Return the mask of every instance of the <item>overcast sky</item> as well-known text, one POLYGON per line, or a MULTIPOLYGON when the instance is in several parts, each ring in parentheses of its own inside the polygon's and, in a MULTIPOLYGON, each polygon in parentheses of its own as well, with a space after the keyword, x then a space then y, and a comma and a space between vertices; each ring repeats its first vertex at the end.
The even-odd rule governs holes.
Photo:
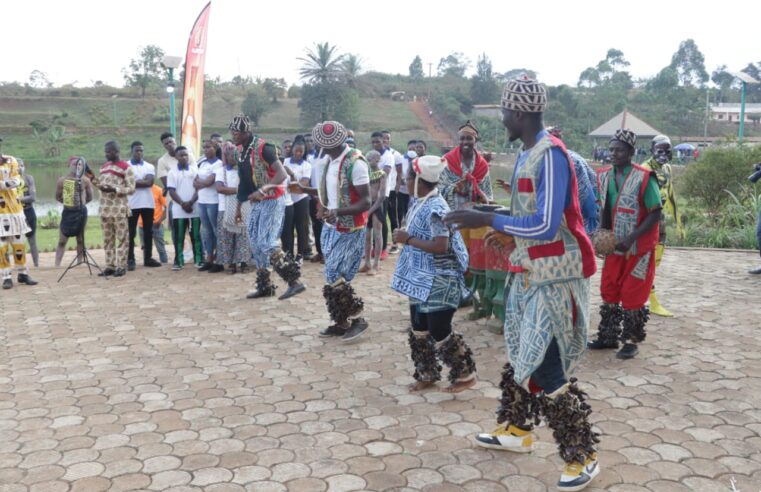
MULTIPOLYGON (((582 70, 602 59, 609 48, 623 50, 634 78, 651 77, 667 64, 683 39, 693 38, 704 55, 708 73, 723 63, 731 70, 740 70, 750 62, 761 62, 760 33, 761 1, 709 2, 672 2, 661 0, 643 0, 631 2, 577 1, 518 2, 510 0, 456 2, 449 0, 434 2, 391 0, 371 2, 338 0, 328 1, 276 1, 212 0, 206 73, 226 80, 238 75, 285 78, 289 85, 298 82, 299 57, 316 42, 328 42, 362 57, 365 70, 406 74, 415 55, 421 55, 426 73, 431 62, 434 74, 440 58, 458 50, 471 59, 471 73, 478 55, 485 51, 498 73, 519 67, 537 70, 540 80, 551 85, 576 83, 582 70)), ((207 0, 143 0, 119 1, 1 0, 2 35, 0 39, 1 81, 27 81, 31 70, 45 71, 54 84, 90 85, 97 80, 120 87, 123 83, 122 70, 144 45, 156 44, 168 54, 184 56, 189 32, 207 0)))

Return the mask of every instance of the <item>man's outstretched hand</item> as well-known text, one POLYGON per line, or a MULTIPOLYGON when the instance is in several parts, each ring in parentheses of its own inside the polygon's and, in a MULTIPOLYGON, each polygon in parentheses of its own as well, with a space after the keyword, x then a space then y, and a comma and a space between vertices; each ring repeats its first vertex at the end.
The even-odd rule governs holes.
POLYGON ((493 223, 494 214, 489 212, 483 212, 467 210, 460 210, 451 212, 444 217, 444 222, 449 226, 451 226, 457 229, 472 228, 479 228, 489 226, 493 223))

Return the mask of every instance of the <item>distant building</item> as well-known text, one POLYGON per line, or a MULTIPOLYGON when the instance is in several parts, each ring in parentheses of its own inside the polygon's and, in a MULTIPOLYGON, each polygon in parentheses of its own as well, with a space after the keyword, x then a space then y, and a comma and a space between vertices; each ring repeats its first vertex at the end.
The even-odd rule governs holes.
MULTIPOLYGON (((740 115, 741 109, 739 103, 720 103, 715 105, 711 105, 711 120, 722 122, 737 123, 740 121, 740 115)), ((761 114, 761 103, 745 103, 745 123, 752 123, 754 119, 758 121, 761 114)))
POLYGON ((639 118, 626 110, 624 110, 588 134, 588 136, 594 139, 600 138, 605 139, 613 137, 617 129, 625 128, 634 132, 640 141, 646 138, 651 138, 662 133, 639 118))

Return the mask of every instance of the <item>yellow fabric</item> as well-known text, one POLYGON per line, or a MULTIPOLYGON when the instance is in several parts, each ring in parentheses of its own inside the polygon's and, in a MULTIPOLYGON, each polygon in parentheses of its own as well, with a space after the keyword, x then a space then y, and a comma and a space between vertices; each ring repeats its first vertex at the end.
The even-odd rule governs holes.
MULTIPOLYGON (((9 189, 0 189, 0 214, 6 214, 10 215, 23 214, 23 206, 18 198, 18 188, 11 188, 9 189)), ((22 180, 18 168, 18 164, 15 158, 11 156, 1 156, 6 159, 6 163, 0 163, 0 179, 6 181, 17 180, 20 184, 22 180)))
POLYGON ((669 163, 661 165, 657 162, 653 156, 649 160, 642 164, 642 167, 654 171, 656 175, 660 189, 661 198, 662 202, 664 215, 671 215, 676 224, 677 232, 681 237, 684 237, 685 232, 681 222, 681 219, 678 213, 672 177, 672 169, 669 163))
POLYGON ((9 269, 11 265, 9 259, 8 254, 11 246, 7 243, 0 243, 0 270, 5 270, 9 269))
POLYGON ((26 263, 26 256, 25 245, 22 241, 21 243, 13 243, 11 244, 13 252, 14 260, 14 265, 18 267, 23 267, 26 263))
POLYGON ((657 244, 656 246, 655 253, 655 260, 656 268, 658 268, 661 262, 665 249, 665 245, 661 244, 657 244))

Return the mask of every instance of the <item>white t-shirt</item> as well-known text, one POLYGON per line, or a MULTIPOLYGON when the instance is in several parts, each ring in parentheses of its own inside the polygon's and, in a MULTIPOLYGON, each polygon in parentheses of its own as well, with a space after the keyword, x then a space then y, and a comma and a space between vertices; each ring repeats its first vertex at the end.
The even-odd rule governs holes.
POLYGON ((379 168, 384 170, 384 172, 387 168, 391 168, 388 176, 386 192, 386 197, 390 197, 390 192, 395 189, 396 177, 397 175, 395 167, 395 160, 393 151, 391 149, 387 149, 381 154, 381 158, 379 164, 379 168))
MULTIPOLYGON (((176 168, 178 162, 176 158, 171 156, 166 152, 157 162, 157 168, 156 166, 157 176, 155 176, 159 179, 163 177, 168 176, 169 171, 176 168)), ((189 163, 190 167, 196 167, 197 165, 194 157, 189 150, 189 163)))
MULTIPOLYGON (((287 158, 283 164, 292 171, 296 177, 296 181, 290 180, 293 182, 299 182, 304 178, 309 178, 311 183, 312 166, 306 159, 299 164, 294 163, 291 158, 287 158)), ((296 203, 309 196, 304 193, 290 193, 292 203, 296 203)))
POLYGON ((399 191, 400 193, 409 194, 409 191, 406 184, 406 179, 409 173, 410 165, 411 165, 411 161, 406 155, 402 157, 402 179, 399 191))
MULTIPOLYGON (((155 208, 155 205, 151 187, 135 188, 135 192, 128 197, 128 204, 130 209, 151 209, 155 208)), ((145 161, 140 164, 133 164, 130 159, 129 164, 133 171, 136 180, 141 180, 149 175, 153 175, 155 178, 155 169, 153 165, 145 161)))
MULTIPOLYGON (((221 160, 218 160, 214 167, 215 183, 220 182, 227 187, 237 188, 239 183, 239 177, 237 168, 227 169, 225 167, 221 160)), ((226 197, 230 195, 218 193, 218 212, 224 212, 226 209, 226 197)))
MULTIPOLYGON (((326 169, 327 204, 330 211, 339 208, 339 201, 337 185, 338 185, 338 173, 341 161, 351 148, 347 147, 338 158, 330 161, 326 169)), ((354 186, 369 184, 369 174, 367 164, 361 160, 357 160, 354 165, 352 171, 352 182, 354 186)))
MULTIPOLYGON (((177 195, 184 201, 189 201, 193 197, 195 190, 193 183, 198 171, 195 167, 189 165, 189 169, 181 170, 177 168, 170 171, 167 177, 167 188, 175 190, 177 195)), ((171 203, 172 209, 173 219, 196 218, 200 216, 198 211, 197 200, 193 206, 193 211, 189 213, 182 209, 180 205, 176 203, 171 203)))
MULTIPOLYGON (((198 164, 198 175, 199 179, 206 179, 214 173, 214 169, 217 164, 222 162, 221 160, 215 157, 214 161, 210 161, 203 157, 198 164)), ((212 185, 198 190, 198 203, 207 204, 218 204, 218 194, 213 184, 212 185)))
POLYGON ((307 159, 311 166, 311 170, 310 181, 311 187, 318 188, 320 185, 324 168, 327 162, 330 158, 326 155, 323 155, 320 157, 309 156, 307 159))

